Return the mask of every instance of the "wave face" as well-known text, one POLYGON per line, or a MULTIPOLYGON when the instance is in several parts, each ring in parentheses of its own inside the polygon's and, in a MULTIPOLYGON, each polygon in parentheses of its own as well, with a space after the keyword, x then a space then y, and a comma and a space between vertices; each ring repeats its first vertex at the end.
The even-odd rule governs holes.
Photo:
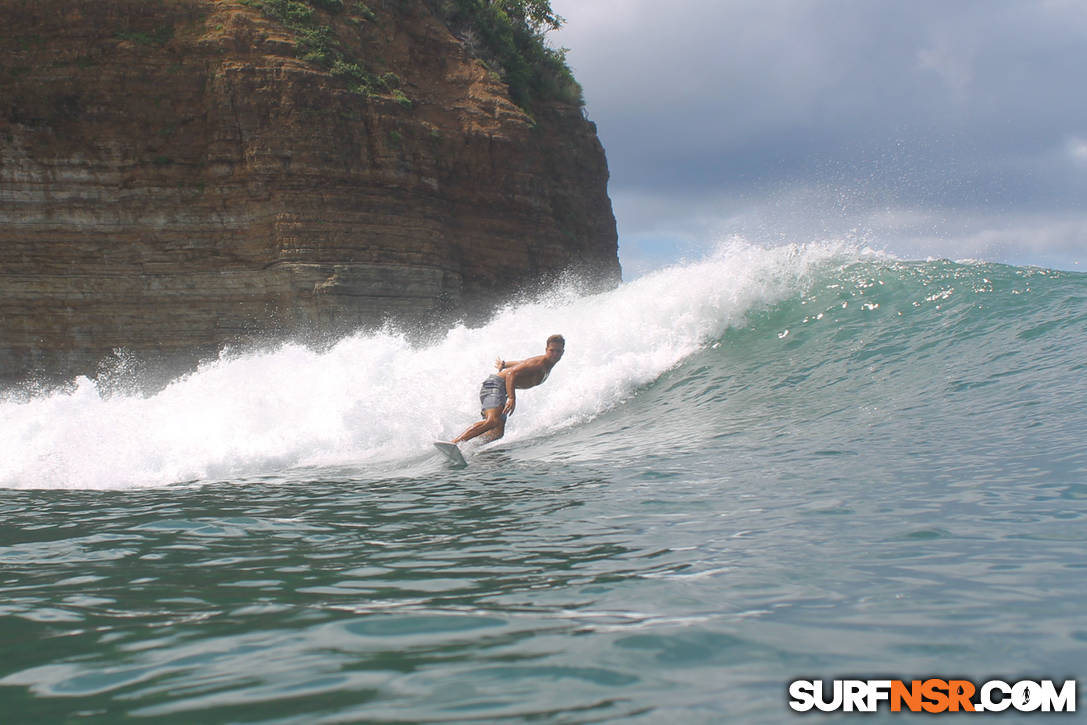
POLYGON ((1007 459, 1020 452, 1010 447, 1029 439, 1042 450, 1075 450, 1087 389, 1082 383, 1087 347, 1087 276, 1034 268, 943 261, 913 262, 857 259, 843 264, 837 259, 811 272, 802 292, 759 310, 750 310, 742 325, 734 326, 647 391, 659 397, 649 408, 686 410, 699 426, 710 425, 730 433, 762 428, 768 447, 774 436, 805 436, 815 448, 829 440, 851 445, 855 452, 908 443, 914 450, 945 450, 958 439, 971 441, 962 452, 986 450, 1007 459))
POLYGON ((413 345, 397 330, 351 336, 320 352, 291 344, 247 355, 227 353, 151 395, 126 392, 122 374, 96 380, 79 378, 66 390, 27 397, 9 393, 0 404, 0 485, 10 488, 111 489, 245 478, 301 467, 348 466, 393 477, 430 455, 430 440, 453 437, 478 417, 477 387, 497 357, 518 358, 541 353, 548 334, 564 333, 568 351, 544 387, 523 392, 500 447, 535 456, 622 463, 651 452, 727 454, 732 466, 771 467, 801 456, 864 455, 873 473, 996 458, 1068 473, 1086 468, 1076 439, 1086 427, 1087 275, 1030 268, 942 261, 908 262, 842 245, 816 244, 765 249, 737 240, 724 245, 706 259, 662 270, 603 294, 585 296, 566 286, 541 299, 511 304, 481 328, 456 327, 427 345, 413 345))

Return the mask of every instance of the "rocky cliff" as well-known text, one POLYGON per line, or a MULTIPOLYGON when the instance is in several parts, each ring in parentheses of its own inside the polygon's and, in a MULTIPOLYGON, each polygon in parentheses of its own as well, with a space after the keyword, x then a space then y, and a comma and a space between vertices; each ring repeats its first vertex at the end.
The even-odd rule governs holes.
POLYGON ((570 269, 605 284, 619 280, 615 223, 606 191, 607 165, 593 126, 575 104, 541 100, 527 111, 513 102, 500 74, 476 57, 470 31, 455 33, 438 5, 421 0, 315 3, 309 30, 269 11, 303 5, 239 0, 0 0, 5 29, 0 39, 0 378, 7 382, 37 374, 93 373, 99 361, 117 347, 146 358, 189 360, 230 343, 293 337, 308 339, 393 320, 409 323, 479 317, 504 295, 570 269))

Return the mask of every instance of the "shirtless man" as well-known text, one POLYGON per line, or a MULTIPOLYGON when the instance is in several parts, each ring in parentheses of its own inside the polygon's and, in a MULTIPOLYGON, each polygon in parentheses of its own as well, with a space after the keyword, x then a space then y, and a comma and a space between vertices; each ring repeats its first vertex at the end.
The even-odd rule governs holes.
POLYGON ((552 368, 563 356, 565 344, 564 338, 560 335, 553 335, 546 340, 545 354, 518 361, 497 360, 495 365, 499 373, 491 375, 483 382, 480 393, 482 421, 475 423, 453 440, 454 444, 470 440, 485 433, 491 432, 490 441, 503 437, 506 418, 513 413, 516 406, 516 390, 535 387, 546 380, 552 368))

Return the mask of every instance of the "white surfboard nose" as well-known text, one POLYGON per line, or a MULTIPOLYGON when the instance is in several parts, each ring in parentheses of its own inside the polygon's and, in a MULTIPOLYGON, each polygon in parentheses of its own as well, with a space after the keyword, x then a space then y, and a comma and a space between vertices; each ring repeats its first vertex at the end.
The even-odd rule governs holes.
POLYGON ((453 464, 459 466, 466 466, 467 464, 460 450, 456 444, 444 441, 434 441, 435 448, 439 451, 453 464))

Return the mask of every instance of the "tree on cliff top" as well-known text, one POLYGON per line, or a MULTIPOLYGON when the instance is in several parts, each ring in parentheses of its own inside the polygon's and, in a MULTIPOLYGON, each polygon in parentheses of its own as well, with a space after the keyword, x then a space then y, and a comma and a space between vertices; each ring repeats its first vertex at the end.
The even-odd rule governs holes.
POLYGON ((511 17, 531 28, 536 32, 546 32, 546 30, 556 30, 560 28, 565 19, 555 14, 548 0, 489 0, 489 4, 493 7, 499 8, 511 17))
POLYGON ((564 21, 550 6, 550 0, 455 0, 438 4, 452 28, 461 30, 462 39, 466 30, 477 32, 483 40, 483 48, 470 48, 481 55, 483 60, 499 71, 509 87, 512 99, 528 111, 536 102, 557 101, 584 106, 582 91, 565 61, 565 49, 553 49, 547 45, 545 36, 548 31, 558 29, 564 21))

